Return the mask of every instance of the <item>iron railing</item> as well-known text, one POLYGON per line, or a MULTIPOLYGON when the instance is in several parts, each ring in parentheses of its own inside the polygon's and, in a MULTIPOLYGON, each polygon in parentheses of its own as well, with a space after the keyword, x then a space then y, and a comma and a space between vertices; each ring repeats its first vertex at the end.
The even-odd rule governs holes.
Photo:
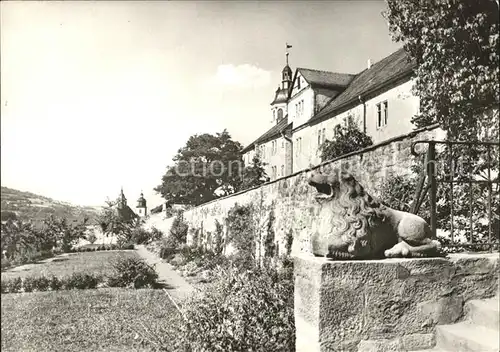
MULTIPOLYGON (((450 230, 450 242, 447 247, 475 247, 492 249, 497 246, 499 237, 498 232, 492 239, 494 220, 498 231, 498 215, 493 213, 493 185, 497 183, 497 194, 499 182, 499 162, 498 157, 499 153, 496 149, 500 147, 500 143, 494 142, 450 141, 421 140, 411 143, 411 153, 416 156, 423 155, 415 149, 417 145, 426 144, 428 149, 424 155, 424 167, 416 188, 414 200, 410 212, 417 214, 428 192, 430 225, 433 238, 437 238, 438 219, 437 206, 438 184, 448 184, 449 188, 447 201, 449 205, 449 227, 442 230, 450 230), (457 207, 464 204, 456 204, 454 197, 454 186, 468 184, 468 234, 466 243, 456 243, 455 238, 455 212, 457 207), (487 193, 485 211, 488 220, 487 229, 487 242, 483 236, 480 242, 474 243, 474 221, 473 217, 474 209, 474 185, 478 185, 479 189, 486 187, 487 193), (457 168, 464 159, 469 159, 470 163, 457 172, 457 168), (438 162, 447 171, 438 176, 438 162), (473 172, 478 170, 480 164, 481 177, 473 172), (497 175, 492 177, 492 171, 497 175), (460 150, 465 147, 466 151, 460 150), (440 159, 440 155, 445 157, 440 159), (458 149, 458 153, 454 152, 458 149)), ((498 199, 496 203, 498 208, 498 199)))

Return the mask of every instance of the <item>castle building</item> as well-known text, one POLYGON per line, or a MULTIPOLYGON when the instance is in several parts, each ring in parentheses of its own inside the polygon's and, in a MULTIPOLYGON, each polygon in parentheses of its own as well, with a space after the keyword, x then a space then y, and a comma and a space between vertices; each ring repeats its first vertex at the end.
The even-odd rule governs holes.
POLYGON ((410 92, 413 84, 412 74, 415 66, 409 59, 403 49, 397 51, 372 65, 369 60, 366 69, 357 74, 340 73, 303 68, 296 68, 293 76, 288 60, 288 46, 287 44, 286 64, 282 71, 282 81, 271 104, 271 113, 270 124, 267 131, 243 149, 245 164, 251 164, 256 153, 266 165, 266 173, 273 180, 308 168, 321 162, 320 147, 327 139, 333 139, 336 126, 351 122, 357 124, 360 129, 370 136, 375 144, 414 130, 412 119, 419 109, 419 99, 410 92))

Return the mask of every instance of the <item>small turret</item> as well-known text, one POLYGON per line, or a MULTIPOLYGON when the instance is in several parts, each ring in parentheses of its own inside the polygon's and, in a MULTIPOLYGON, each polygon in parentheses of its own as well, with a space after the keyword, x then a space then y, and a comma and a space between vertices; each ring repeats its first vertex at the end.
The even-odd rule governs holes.
POLYGON ((140 196, 137 201, 136 212, 140 217, 142 217, 146 216, 147 212, 147 208, 146 201, 143 195, 143 194, 142 190, 140 196))

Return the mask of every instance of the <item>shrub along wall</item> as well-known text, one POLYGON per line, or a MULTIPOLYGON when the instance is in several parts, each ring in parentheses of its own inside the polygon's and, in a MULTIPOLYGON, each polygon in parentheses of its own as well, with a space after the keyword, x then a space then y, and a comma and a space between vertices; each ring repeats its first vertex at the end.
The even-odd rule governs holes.
MULTIPOLYGON (((310 252, 309 239, 315 225, 319 208, 314 200, 315 190, 307 184, 307 178, 310 170, 321 167, 326 171, 337 168, 347 168, 371 195, 378 196, 378 190, 385 180, 392 174, 402 174, 410 172, 409 167, 417 160, 411 154, 410 147, 413 141, 428 139, 443 139, 443 132, 435 126, 418 130, 413 132, 344 156, 339 158, 276 180, 265 184, 257 188, 245 191, 207 203, 184 212, 184 220, 189 224, 188 244, 192 243, 194 238, 200 243, 209 244, 212 240, 212 236, 216 231, 216 221, 224 225, 223 234, 227 234, 226 220, 230 209, 237 205, 251 205, 258 238, 256 249, 258 256, 262 258, 269 249, 269 232, 273 233, 273 239, 276 245, 274 249, 277 253, 282 254, 286 253, 290 237, 293 237, 292 253, 310 252)), ((148 226, 153 225, 163 230, 172 223, 172 218, 164 220, 164 226, 160 225, 159 214, 150 218, 148 226)), ((230 252, 232 248, 225 248, 225 252, 230 252)))

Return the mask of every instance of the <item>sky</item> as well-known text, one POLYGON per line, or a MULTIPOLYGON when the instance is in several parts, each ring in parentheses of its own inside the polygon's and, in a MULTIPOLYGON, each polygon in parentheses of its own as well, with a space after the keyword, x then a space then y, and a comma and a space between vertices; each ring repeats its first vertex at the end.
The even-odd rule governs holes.
POLYGON ((270 127, 270 107, 285 61, 285 44, 291 44, 289 59, 291 68, 302 67, 355 74, 366 68, 368 58, 375 62, 397 50, 401 46, 391 41, 386 20, 382 17, 385 1, 275 1, 271 2, 229 1, 136 2, 130 1, 1 2, 1 185, 81 205, 103 205, 106 198, 116 198, 122 186, 128 199, 134 201, 142 190, 151 207, 160 204, 162 198, 153 191, 179 148, 194 134, 215 133, 227 129, 233 138, 244 145, 249 144, 270 127))

